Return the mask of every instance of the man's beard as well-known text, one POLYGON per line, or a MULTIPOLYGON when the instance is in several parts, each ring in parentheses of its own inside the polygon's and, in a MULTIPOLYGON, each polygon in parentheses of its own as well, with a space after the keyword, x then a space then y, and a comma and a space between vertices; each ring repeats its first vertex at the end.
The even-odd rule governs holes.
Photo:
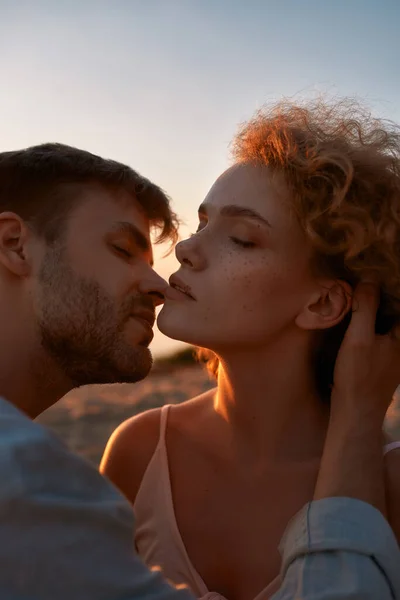
POLYGON ((115 304, 96 282, 77 275, 67 263, 62 248, 52 248, 47 251, 39 275, 38 322, 42 346, 45 352, 58 366, 74 387, 92 384, 133 383, 144 378, 152 367, 152 358, 149 349, 144 346, 129 344, 124 338, 124 330, 133 311, 141 307, 153 310, 153 304, 149 299, 142 296, 129 297, 117 308, 115 304))

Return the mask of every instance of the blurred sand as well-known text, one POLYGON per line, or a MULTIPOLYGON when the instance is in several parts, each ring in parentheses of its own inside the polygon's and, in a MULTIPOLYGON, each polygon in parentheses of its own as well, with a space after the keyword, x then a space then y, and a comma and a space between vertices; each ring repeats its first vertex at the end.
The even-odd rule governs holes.
POLYGON ((210 380, 204 368, 199 365, 190 365, 156 371, 142 381, 132 385, 128 384, 95 386, 89 386, 72 391, 37 419, 52 429, 66 442, 71 449, 98 464, 109 436, 122 421, 145 410, 168 404, 180 403, 201 393, 215 386, 215 381, 210 380))
MULTIPOLYGON (((52 429, 63 439, 72 450, 86 457, 98 465, 107 441, 114 429, 124 420, 143 411, 166 404, 176 404, 193 397, 215 386, 215 381, 211 381, 202 365, 191 364, 157 369, 143 381, 132 385, 124 384, 120 385, 90 386, 73 391, 44 413, 38 420, 52 429)), ((396 439, 400 439, 400 393, 388 413, 387 430, 396 439)))

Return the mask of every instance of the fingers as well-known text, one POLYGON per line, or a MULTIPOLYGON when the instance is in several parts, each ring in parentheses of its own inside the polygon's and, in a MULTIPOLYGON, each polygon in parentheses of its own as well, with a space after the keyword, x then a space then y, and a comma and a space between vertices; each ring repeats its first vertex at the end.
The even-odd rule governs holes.
POLYGON ((349 338, 355 343, 371 343, 375 336, 375 328, 376 316, 380 299, 379 286, 373 283, 367 282, 360 282, 354 291, 352 303, 352 317, 346 335, 349 338))

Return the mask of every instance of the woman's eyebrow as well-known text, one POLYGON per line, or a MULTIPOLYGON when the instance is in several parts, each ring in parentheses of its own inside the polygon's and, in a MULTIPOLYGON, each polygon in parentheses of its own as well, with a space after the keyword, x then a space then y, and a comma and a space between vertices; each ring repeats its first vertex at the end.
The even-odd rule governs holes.
MULTIPOLYGON (((250 218, 254 219, 271 228, 270 222, 264 217, 256 211, 247 207, 236 205, 226 205, 221 208, 220 213, 221 216, 234 217, 243 217, 250 218)), ((208 212, 206 203, 199 206, 199 215, 207 216, 208 212)))

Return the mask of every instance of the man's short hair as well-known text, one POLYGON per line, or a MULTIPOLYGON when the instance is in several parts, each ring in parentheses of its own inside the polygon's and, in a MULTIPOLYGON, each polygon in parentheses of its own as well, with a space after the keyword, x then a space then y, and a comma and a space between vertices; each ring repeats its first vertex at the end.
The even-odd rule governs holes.
POLYGON ((47 143, 20 150, 0 153, 0 212, 11 211, 17 214, 31 226, 37 234, 43 236, 49 244, 56 241, 62 232, 70 210, 78 203, 83 191, 87 185, 99 185, 111 191, 125 191, 139 204, 150 221, 150 226, 157 231, 156 243, 168 240, 173 242, 177 241, 178 223, 176 214, 172 211, 169 198, 159 187, 140 175, 128 166, 112 160, 102 158, 89 152, 59 143, 47 143))

